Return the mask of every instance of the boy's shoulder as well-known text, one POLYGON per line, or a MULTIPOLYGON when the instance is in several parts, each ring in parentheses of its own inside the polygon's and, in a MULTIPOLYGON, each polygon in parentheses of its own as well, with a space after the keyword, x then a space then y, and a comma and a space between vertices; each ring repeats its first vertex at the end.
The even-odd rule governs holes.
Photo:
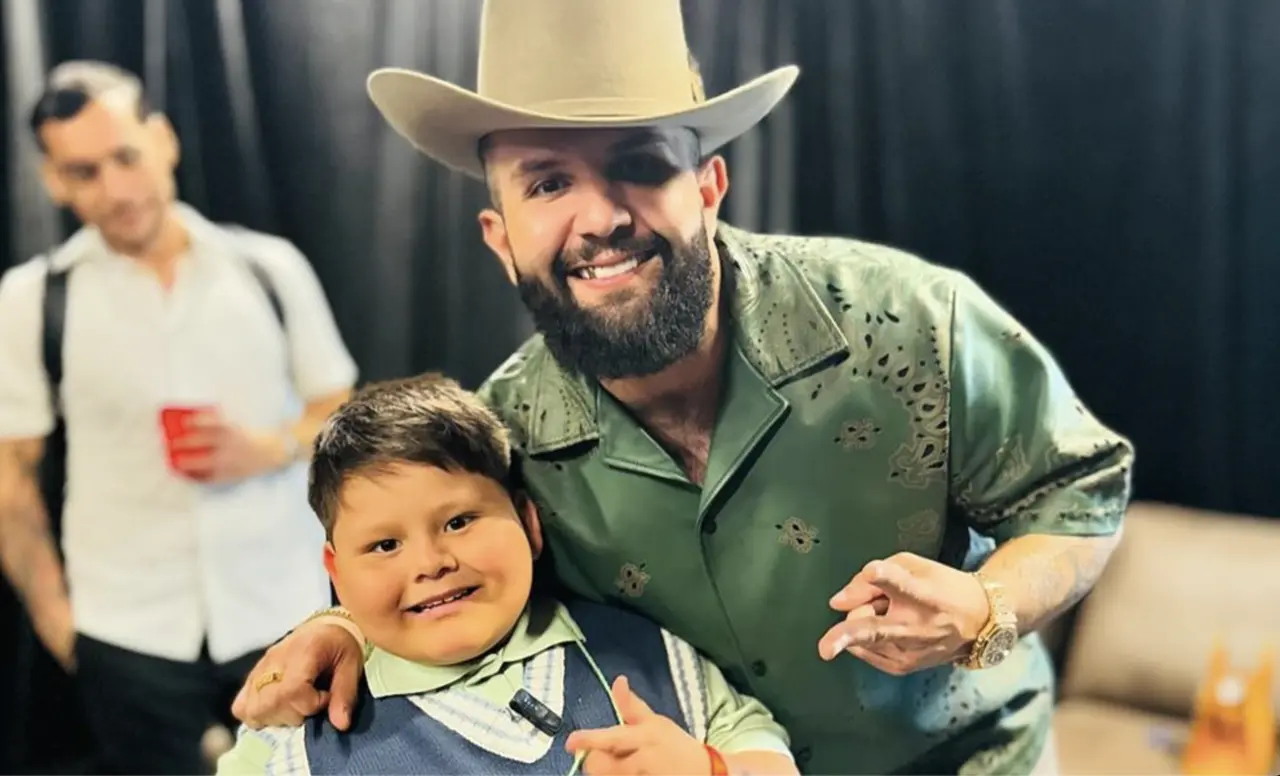
POLYGON ((238 732, 235 745, 218 759, 216 772, 218 776, 260 775, 266 773, 275 776, 308 776, 311 772, 307 758, 305 742, 308 721, 299 726, 273 726, 255 729, 242 725, 238 732))

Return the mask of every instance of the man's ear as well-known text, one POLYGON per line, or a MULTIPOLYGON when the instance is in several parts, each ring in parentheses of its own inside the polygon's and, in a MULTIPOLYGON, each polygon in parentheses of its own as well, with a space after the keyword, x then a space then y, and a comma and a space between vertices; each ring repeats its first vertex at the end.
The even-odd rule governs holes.
POLYGON ((703 208, 705 226, 709 237, 714 238, 719 217, 720 208, 729 188, 729 181, 726 162, 721 155, 712 155, 699 166, 697 177, 703 208))
POLYGON ((540 520, 536 504, 527 494, 522 492, 515 495, 513 502, 519 517, 529 539, 535 561, 541 556, 544 546, 540 520))
POLYGON ((479 213, 478 218, 484 241, 500 262, 510 282, 515 286, 519 280, 514 265, 514 260, 504 219, 500 212, 490 207, 483 210, 479 213))
POLYGON ((154 113, 145 120, 146 130, 158 154, 170 170, 176 168, 180 160, 181 152, 180 142, 177 135, 167 117, 159 113, 154 113))
POLYGON ((67 187, 58 173, 53 163, 46 157, 41 166, 41 178, 48 195, 55 205, 62 207, 67 205, 70 195, 67 187))

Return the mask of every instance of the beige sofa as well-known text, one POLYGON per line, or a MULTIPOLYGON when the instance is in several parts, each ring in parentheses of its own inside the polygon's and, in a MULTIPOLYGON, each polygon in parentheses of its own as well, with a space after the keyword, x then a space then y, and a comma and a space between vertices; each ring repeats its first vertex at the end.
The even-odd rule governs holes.
MULTIPOLYGON (((1081 774, 1177 774, 1178 752, 1185 735, 1198 682, 1205 671, 1215 638, 1221 636, 1230 649, 1234 664, 1251 670, 1265 645, 1280 645, 1280 519, 1265 519, 1206 512, 1153 503, 1137 503, 1130 511, 1122 544, 1094 591, 1077 610, 1046 634, 1063 661, 1055 728, 1061 773, 1070 776, 1081 774)), ((1280 709, 1280 688, 1272 696, 1280 709)))

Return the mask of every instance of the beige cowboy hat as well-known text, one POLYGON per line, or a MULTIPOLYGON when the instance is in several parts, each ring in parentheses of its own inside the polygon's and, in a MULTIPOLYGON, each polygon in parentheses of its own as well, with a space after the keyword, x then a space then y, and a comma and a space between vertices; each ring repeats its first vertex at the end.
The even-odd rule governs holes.
POLYGON ((491 132, 514 129, 655 127, 692 129, 699 135, 701 152, 709 153, 747 131, 767 115, 785 96, 800 72, 796 66, 781 67, 732 90, 707 100, 687 45, 679 0, 485 0, 482 10, 477 93, 425 74, 397 68, 378 69, 367 80, 368 95, 391 126, 425 155, 472 177, 483 177, 478 142, 491 132))

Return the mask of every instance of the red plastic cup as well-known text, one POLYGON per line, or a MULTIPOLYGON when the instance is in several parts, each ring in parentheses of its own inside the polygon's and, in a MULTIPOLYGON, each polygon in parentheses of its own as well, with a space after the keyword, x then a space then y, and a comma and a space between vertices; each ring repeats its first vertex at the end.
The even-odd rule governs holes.
POLYGON ((202 455, 209 452, 211 448, 206 447, 184 448, 175 447, 175 442, 190 432, 192 421, 196 416, 214 412, 215 408, 211 406, 166 406, 161 409, 160 422, 163 430, 168 461, 170 468, 185 476, 195 476, 200 473, 192 469, 189 462, 190 457, 202 455))

